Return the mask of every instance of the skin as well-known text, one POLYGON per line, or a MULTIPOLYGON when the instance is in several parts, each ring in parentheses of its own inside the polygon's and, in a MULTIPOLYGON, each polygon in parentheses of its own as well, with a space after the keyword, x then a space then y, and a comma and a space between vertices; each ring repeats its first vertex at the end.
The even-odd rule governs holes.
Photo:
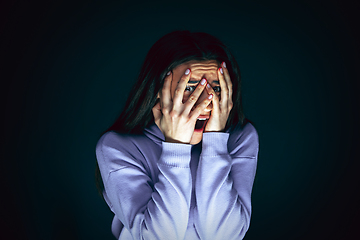
POLYGON ((203 132, 194 131, 197 118, 201 115, 201 118, 205 117, 209 119, 205 127, 204 132, 220 132, 224 131, 227 119, 232 108, 232 84, 227 69, 214 60, 207 61, 190 61, 182 64, 173 69, 165 79, 163 88, 159 93, 160 102, 154 106, 153 111, 155 122, 164 135, 166 142, 170 142, 190 144, 196 144, 200 142, 203 136, 203 132), (185 73, 188 68, 190 72, 187 76, 185 73), (201 80, 206 78, 206 82, 201 80), (221 89, 221 98, 220 95, 220 87, 221 89), (205 83, 202 86, 201 82, 205 83))

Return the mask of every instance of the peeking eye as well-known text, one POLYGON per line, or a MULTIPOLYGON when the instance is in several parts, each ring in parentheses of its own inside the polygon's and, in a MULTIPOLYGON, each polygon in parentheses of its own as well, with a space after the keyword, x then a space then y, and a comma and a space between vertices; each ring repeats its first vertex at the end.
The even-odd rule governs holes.
POLYGON ((214 92, 220 92, 221 91, 221 87, 220 86, 216 86, 214 87, 213 88, 214 92))
POLYGON ((186 92, 187 91, 191 92, 195 90, 196 86, 186 86, 185 91, 186 92))

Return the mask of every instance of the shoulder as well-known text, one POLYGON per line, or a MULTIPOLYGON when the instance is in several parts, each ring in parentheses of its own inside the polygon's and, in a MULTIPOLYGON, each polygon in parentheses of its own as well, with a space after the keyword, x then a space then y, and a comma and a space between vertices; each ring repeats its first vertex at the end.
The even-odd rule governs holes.
POLYGON ((98 141, 96 147, 96 151, 104 151, 104 150, 113 148, 116 149, 121 149, 123 145, 123 144, 127 145, 130 143, 129 142, 126 135, 120 134, 113 131, 110 131, 103 134, 98 141))
POLYGON ((141 151, 145 151, 144 147, 146 144, 142 143, 145 137, 140 135, 125 134, 121 134, 113 131, 110 131, 103 134, 98 141, 96 147, 96 154, 98 163, 100 167, 105 166, 109 167, 108 171, 112 171, 120 169, 124 167, 133 166, 137 166, 142 168, 143 156, 141 151))
POLYGON ((144 145, 147 139, 143 134, 129 134, 119 133, 114 131, 110 131, 103 134, 98 141, 96 147, 97 150, 102 150, 106 148, 111 148, 125 151, 132 150, 134 147, 135 149, 137 145, 144 145))
POLYGON ((258 153, 259 147, 259 139, 258 134, 254 126, 249 122, 248 122, 243 125, 239 124, 233 127, 230 133, 228 144, 230 155, 234 155, 244 157, 249 157, 256 158, 258 153))

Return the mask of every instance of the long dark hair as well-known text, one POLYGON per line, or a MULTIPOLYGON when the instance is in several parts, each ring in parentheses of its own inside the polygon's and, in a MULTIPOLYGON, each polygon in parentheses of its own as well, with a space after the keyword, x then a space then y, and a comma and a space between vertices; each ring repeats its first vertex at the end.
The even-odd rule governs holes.
MULTIPOLYGON (((180 31, 175 31, 165 35, 154 44, 149 51, 142 65, 138 78, 129 95, 124 108, 119 117, 105 132, 112 131, 123 133, 140 133, 154 121, 152 109, 156 103, 158 93, 162 87, 166 73, 181 64, 193 60, 201 61, 208 60, 215 60, 220 63, 225 62, 228 69, 233 86, 233 107, 231 111, 226 125, 226 129, 237 124, 243 124, 244 118, 241 97, 241 79, 239 67, 234 57, 226 45, 222 43, 219 39, 209 34, 200 32, 180 31)), ((96 180, 99 191, 102 192, 103 188, 99 168, 96 164, 96 180)))

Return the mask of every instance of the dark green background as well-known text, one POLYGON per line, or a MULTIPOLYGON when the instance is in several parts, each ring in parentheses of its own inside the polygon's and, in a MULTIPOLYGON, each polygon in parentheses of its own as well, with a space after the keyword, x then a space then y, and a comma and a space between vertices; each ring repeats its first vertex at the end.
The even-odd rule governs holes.
POLYGON ((245 239, 354 239, 359 222, 358 146, 358 109, 356 84, 359 80, 359 27, 356 23, 360 5, 347 1, 188 1, 165 2, 155 1, 122 1, 103 3, 57 2, 59 3, 14 1, 0 7, 1 26, 0 64, 2 89, 2 161, 1 234, 11 234, 13 239, 113 239, 110 230, 112 214, 97 192, 94 184, 95 146, 101 133, 117 118, 147 52, 155 41, 168 32, 175 30, 203 31, 217 36, 231 48, 242 70, 244 111, 247 117, 254 122, 260 137, 260 148, 258 166, 252 197, 253 209, 251 225, 245 239))

